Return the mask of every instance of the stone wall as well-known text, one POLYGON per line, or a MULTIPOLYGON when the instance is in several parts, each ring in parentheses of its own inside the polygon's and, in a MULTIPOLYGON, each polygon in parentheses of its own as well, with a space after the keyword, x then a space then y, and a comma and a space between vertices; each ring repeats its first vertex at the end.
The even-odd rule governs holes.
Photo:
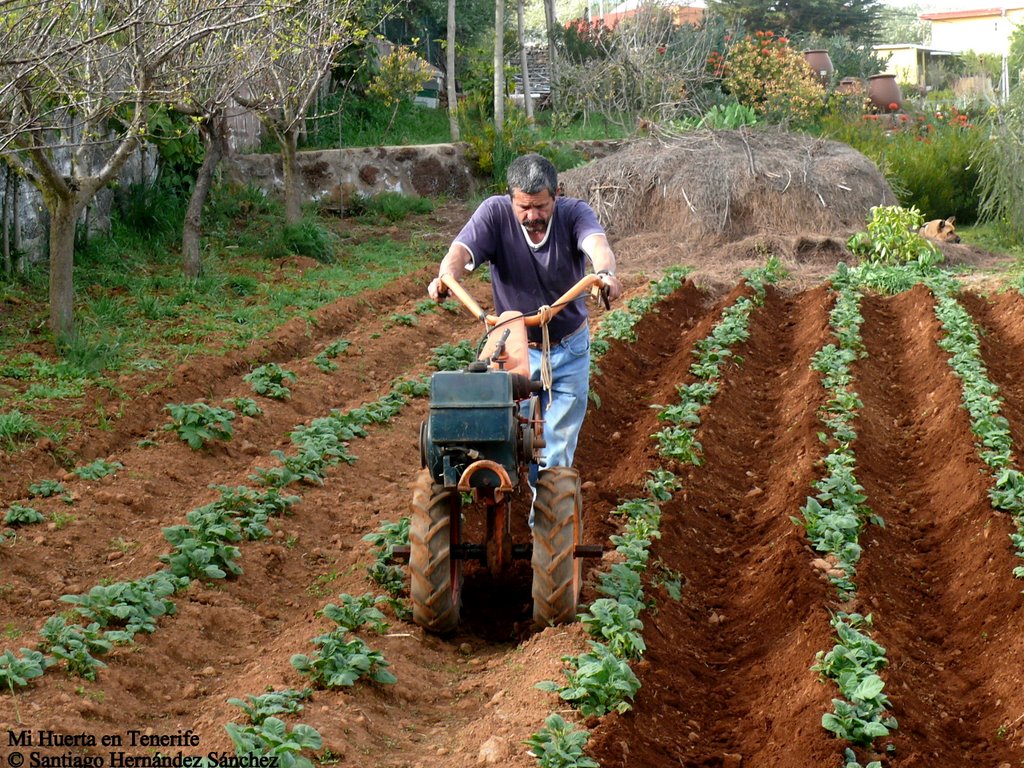
MULTIPOLYGON (((465 155, 465 145, 460 143, 407 146, 389 146, 303 151, 298 156, 305 199, 342 207, 355 194, 370 196, 384 192, 423 196, 443 196, 455 199, 468 199, 485 187, 490 181, 476 178, 465 155)), ((254 186, 269 194, 281 194, 283 187, 282 161, 279 154, 250 154, 230 156, 223 164, 224 177, 231 183, 254 186)), ((624 143, 619 141, 589 141, 575 143, 574 148, 582 152, 588 160, 606 156, 617 150, 624 143)))
MULTIPOLYGON (((443 196, 460 199, 471 197, 479 186, 471 171, 461 144, 436 144, 430 145, 356 148, 304 151, 297 154, 305 199, 320 202, 328 206, 342 206, 355 194, 370 196, 384 192, 415 196, 443 196)), ((231 183, 253 186, 269 194, 281 194, 283 187, 282 161, 279 154, 250 154, 233 156, 223 162, 224 177, 231 183)))

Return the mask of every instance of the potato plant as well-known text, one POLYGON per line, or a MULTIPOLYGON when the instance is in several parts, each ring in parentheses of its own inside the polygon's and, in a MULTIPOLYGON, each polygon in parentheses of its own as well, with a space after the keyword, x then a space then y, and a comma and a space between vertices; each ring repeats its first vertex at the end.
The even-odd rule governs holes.
POLYGON ((6 525, 13 526, 20 526, 24 525, 37 524, 45 521, 45 517, 39 511, 32 507, 16 503, 14 503, 9 506, 4 516, 3 521, 6 525))
POLYGON ((29 496, 35 498, 47 498, 64 493, 66 489, 61 482, 53 479, 46 479, 30 484, 27 489, 29 496))
POLYGON ((576 707, 584 717, 595 716, 599 717, 612 712, 625 713, 632 708, 631 701, 641 685, 626 660, 616 656, 608 646, 591 640, 591 652, 575 656, 567 656, 562 659, 569 667, 564 671, 568 682, 563 686, 547 680, 536 684, 537 689, 557 693, 560 698, 576 707))
POLYGON ((297 382, 297 377, 293 372, 285 369, 275 363, 268 363, 258 367, 242 378, 249 383, 255 393, 274 399, 283 400, 290 398, 290 390, 286 384, 297 382))
POLYGON ((313 644, 320 647, 314 656, 299 654, 292 655, 291 664, 300 673, 307 677, 316 685, 329 688, 338 687, 350 687, 363 676, 375 682, 383 684, 393 684, 398 680, 386 669, 389 665, 380 652, 372 650, 359 638, 347 639, 347 630, 340 628, 312 639, 313 644))
POLYGON ((116 461, 110 461, 103 459, 97 459, 89 464, 78 467, 72 470, 73 474, 82 479, 89 480, 98 480, 115 473, 124 467, 123 463, 116 461))
POLYGON ((65 663, 68 674, 78 676, 90 680, 96 680, 97 669, 107 666, 93 655, 104 655, 114 647, 112 641, 105 637, 98 622, 93 622, 85 626, 67 623, 63 616, 51 616, 44 624, 40 632, 42 640, 38 649, 65 663))
POLYGON ((301 701, 308 699, 312 694, 312 690, 307 688, 301 690, 287 689, 280 691, 271 691, 255 696, 246 696, 244 700, 237 698, 228 698, 228 703, 241 708, 246 714, 254 725, 260 726, 270 717, 282 714, 295 714, 304 708, 301 701))
POLYGON ((19 656, 6 649, 0 656, 0 691, 8 692, 14 695, 17 689, 27 686, 30 680, 42 676, 46 668, 53 664, 53 660, 47 657, 40 651, 22 648, 19 656))
POLYGON ((545 719, 544 726, 524 741, 537 761, 540 768, 599 768, 599 763, 584 754, 583 749, 590 735, 587 731, 576 730, 559 715, 552 713, 545 719))
MULTIPOLYGON (((885 524, 866 504, 867 498, 855 477, 856 459, 852 446, 857 435, 853 425, 862 404, 853 387, 852 363, 866 354, 859 329, 864 321, 859 310, 861 297, 856 274, 841 264, 831 281, 837 297, 828 321, 837 343, 825 345, 812 359, 811 368, 821 375, 822 387, 830 394, 819 415, 828 432, 820 438, 833 448, 823 461, 827 474, 813 484, 817 494, 808 498, 802 510, 804 519, 793 518, 794 523, 802 524, 814 549, 835 559, 835 566, 826 573, 842 601, 854 599, 857 589, 853 579, 862 550, 858 539, 865 523, 885 524)), ((873 642, 865 631, 871 620, 856 614, 839 613, 831 619, 838 638, 831 652, 819 652, 813 669, 836 684, 843 698, 832 698, 833 712, 822 715, 823 728, 857 746, 870 746, 876 738, 885 738, 898 724, 888 713, 889 701, 884 692, 884 682, 875 672, 886 664, 885 649, 873 642)))
POLYGON ((258 724, 240 725, 231 722, 225 727, 236 751, 236 755, 250 760, 254 757, 266 757, 272 760, 270 764, 284 768, 313 768, 313 762, 301 754, 304 750, 316 750, 322 748, 322 738, 317 730, 306 724, 296 724, 290 731, 283 721, 275 717, 268 717, 258 724))
POLYGON ((199 450, 214 440, 229 441, 233 434, 232 421, 238 416, 234 411, 213 406, 203 402, 167 404, 164 409, 170 414, 170 423, 164 426, 164 430, 173 431, 194 450, 199 450))

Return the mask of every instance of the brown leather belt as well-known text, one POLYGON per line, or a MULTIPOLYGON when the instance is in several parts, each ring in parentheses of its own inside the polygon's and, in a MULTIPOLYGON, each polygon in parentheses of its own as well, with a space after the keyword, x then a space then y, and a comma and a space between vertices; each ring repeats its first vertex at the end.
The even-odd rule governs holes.
MULTIPOLYGON (((584 320, 582 324, 576 329, 565 335, 556 341, 557 340, 551 340, 551 345, 553 346, 562 342, 578 334, 583 331, 587 330, 588 326, 588 321, 584 320)), ((543 345, 539 342, 533 342, 528 342, 528 347, 534 349, 541 349, 543 345)))

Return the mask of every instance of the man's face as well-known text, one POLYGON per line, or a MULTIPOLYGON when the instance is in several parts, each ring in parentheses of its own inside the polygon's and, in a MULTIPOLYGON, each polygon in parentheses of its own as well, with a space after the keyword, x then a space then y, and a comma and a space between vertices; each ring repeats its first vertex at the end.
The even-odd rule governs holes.
POLYGON ((555 199, 547 189, 534 194, 527 194, 518 189, 514 189, 511 198, 514 213, 516 217, 534 241, 539 242, 544 236, 555 207, 555 199))

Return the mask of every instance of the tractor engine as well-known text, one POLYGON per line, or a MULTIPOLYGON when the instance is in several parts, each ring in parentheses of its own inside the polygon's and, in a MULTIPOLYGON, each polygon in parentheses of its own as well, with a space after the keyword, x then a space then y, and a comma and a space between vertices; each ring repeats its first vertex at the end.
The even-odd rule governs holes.
POLYGON ((457 487, 467 469, 473 468, 467 484, 487 497, 503 484, 502 474, 515 485, 520 471, 539 459, 539 451, 543 447, 542 422, 537 413, 538 399, 533 393, 541 386, 521 374, 492 368, 484 361, 476 361, 462 371, 436 372, 431 379, 429 417, 420 427, 421 466, 428 469, 435 482, 449 488, 457 487))

